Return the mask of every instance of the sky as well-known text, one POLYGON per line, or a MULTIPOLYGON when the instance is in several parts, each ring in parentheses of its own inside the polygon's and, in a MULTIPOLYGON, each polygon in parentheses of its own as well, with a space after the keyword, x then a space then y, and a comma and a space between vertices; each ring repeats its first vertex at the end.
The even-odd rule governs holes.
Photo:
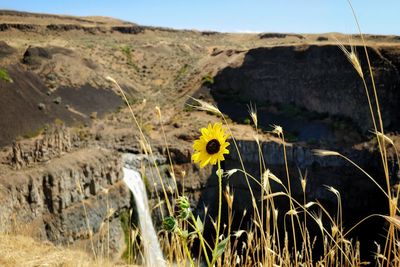
MULTIPOLYGON (((347 0, 213 0, 192 1, 187 0, 65 0, 0 0, 0 9, 8 9, 33 12, 83 16, 89 16, 96 15, 113 17, 143 25, 159 26, 183 29, 213 30, 227 32, 275 32, 298 33, 324 33, 329 32, 356 33, 357 29, 350 9, 347 0)), ((356 11, 363 33, 380 34, 393 34, 400 35, 400 0, 353 0, 352 3, 356 11)))

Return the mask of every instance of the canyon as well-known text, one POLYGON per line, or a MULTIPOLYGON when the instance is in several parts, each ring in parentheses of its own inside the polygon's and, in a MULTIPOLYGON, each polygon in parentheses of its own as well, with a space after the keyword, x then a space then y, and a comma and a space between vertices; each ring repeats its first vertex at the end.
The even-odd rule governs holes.
MULTIPOLYGON (((160 180, 171 190, 185 190, 196 212, 202 215, 206 206, 212 216, 216 214, 217 183, 213 167, 200 168, 191 163, 192 141, 198 138, 200 128, 220 118, 191 107, 193 97, 215 104, 229 120, 231 129, 247 171, 257 177, 261 177, 258 139, 267 167, 282 180, 286 180, 283 144, 271 131, 274 124, 282 126, 287 138, 287 157, 294 196, 301 199, 303 195, 299 173, 307 173, 307 197, 309 201, 318 200, 329 208, 336 208, 336 198, 325 186, 332 186, 341 193, 345 219, 350 226, 369 214, 382 212, 386 199, 372 182, 353 166, 341 158, 316 156, 313 149, 331 149, 346 155, 375 177, 382 186, 384 181, 376 140, 371 133, 373 127, 363 82, 336 43, 341 42, 357 51, 370 89, 371 83, 361 40, 356 36, 337 34, 242 34, 194 31, 142 26, 110 18, 94 17, 86 18, 0 11, 0 69, 12 79, 0 79, 0 201, 0 232, 17 232, 36 238, 100 253, 105 243, 109 243, 113 257, 120 257, 125 249, 123 217, 134 207, 132 197, 122 180, 124 163, 134 167, 145 177, 151 209, 157 206, 162 192, 160 180), (122 99, 120 91, 107 78, 113 77, 121 86, 151 147, 152 157, 147 146, 140 142, 142 137, 122 99), (257 108, 259 127, 257 132, 252 125, 248 111, 250 105, 257 108), (155 163, 160 172, 156 176, 155 163)), ((366 35, 367 48, 372 64, 386 132, 394 141, 394 146, 399 148, 400 102, 400 40, 398 36, 384 36, 366 35)), ((239 215, 250 208, 251 200, 245 177, 236 173, 223 182, 235 192, 235 210, 239 215)), ((400 179, 399 168, 393 147, 389 147, 391 183, 394 189, 400 179)), ((241 168, 238 153, 231 139, 230 154, 225 163, 226 170, 241 168)), ((383 221, 362 226, 354 237, 364 241, 363 233, 371 228, 376 230, 376 239, 383 233, 383 221)), ((153 209, 153 219, 159 229, 165 208, 153 209)), ((257 194, 257 184, 250 183, 257 194)), ((374 240, 370 239, 367 247, 372 247, 374 240)), ((274 184, 275 191, 281 190, 278 184, 274 184)))

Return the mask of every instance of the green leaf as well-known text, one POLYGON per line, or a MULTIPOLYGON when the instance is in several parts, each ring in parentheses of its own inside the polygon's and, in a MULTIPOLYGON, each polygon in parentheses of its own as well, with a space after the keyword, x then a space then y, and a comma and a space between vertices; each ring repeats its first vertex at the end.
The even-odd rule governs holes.
POLYGON ((216 259, 221 256, 224 251, 228 241, 229 241, 229 237, 226 238, 219 243, 218 244, 213 254, 214 254, 214 257, 212 257, 216 259))
POLYGON ((196 221, 197 230, 201 233, 203 232, 204 228, 202 221, 198 215, 196 221))

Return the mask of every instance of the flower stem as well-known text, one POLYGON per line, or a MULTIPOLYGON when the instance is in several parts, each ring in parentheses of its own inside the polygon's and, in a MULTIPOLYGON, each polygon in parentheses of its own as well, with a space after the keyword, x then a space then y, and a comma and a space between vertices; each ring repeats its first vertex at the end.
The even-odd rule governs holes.
POLYGON ((212 260, 211 265, 212 267, 215 263, 217 259, 216 255, 216 251, 218 246, 219 241, 220 223, 221 219, 222 199, 222 174, 220 161, 218 159, 218 168, 217 172, 219 189, 218 211, 217 222, 216 236, 215 245, 213 253, 213 257, 212 260))
POLYGON ((186 253, 188 257, 190 262, 190 266, 193 267, 195 266, 189 250, 187 244, 187 239, 185 238, 182 239, 183 242, 182 242, 186 253))
POLYGON ((203 250, 204 254, 207 264, 207 266, 211 266, 208 256, 208 255, 204 240, 202 233, 199 228, 197 224, 197 222, 192 212, 190 212, 191 218, 196 229, 197 234, 198 234, 201 246, 203 250))

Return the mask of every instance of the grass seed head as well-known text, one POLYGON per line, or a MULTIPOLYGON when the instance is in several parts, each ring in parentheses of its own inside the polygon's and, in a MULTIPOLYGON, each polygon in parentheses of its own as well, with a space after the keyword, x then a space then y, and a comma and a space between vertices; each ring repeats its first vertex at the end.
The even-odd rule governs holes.
POLYGON ((316 202, 311 202, 313 201, 309 202, 303 206, 306 208, 307 209, 316 204, 316 202))
POLYGON ((339 47, 345 55, 348 60, 352 65, 362 79, 364 78, 363 72, 362 70, 360 61, 357 53, 354 46, 352 45, 350 45, 350 50, 347 49, 342 43, 337 40, 338 45, 339 47))
POLYGON ((336 195, 339 199, 340 196, 340 192, 336 189, 334 187, 325 185, 325 186, 328 190, 329 191, 336 195))
POLYGON ((257 112, 256 106, 253 106, 250 102, 250 105, 248 107, 248 111, 250 115, 250 117, 251 117, 256 128, 258 127, 258 123, 257 112))
POLYGON ((299 214, 298 213, 296 210, 292 209, 290 209, 286 214, 291 216, 299 214))
POLYGON ((206 102, 199 99, 197 99, 192 97, 190 98, 196 102, 197 102, 198 106, 196 106, 188 105, 194 108, 196 108, 200 110, 207 111, 213 113, 217 115, 222 115, 222 113, 218 108, 211 104, 206 102))
POLYGON ((396 216, 396 215, 394 216, 383 216, 387 221, 398 229, 400 229, 400 216, 396 216))
POLYGON ((302 178, 300 182, 301 182, 301 186, 304 193, 307 191, 305 191, 306 189, 307 180, 305 176, 304 178, 302 178))
POLYGON ((395 146, 395 145, 392 139, 390 138, 386 135, 378 131, 373 131, 373 132, 376 136, 382 140, 386 141, 387 142, 393 146, 395 146))
POLYGON ((314 155, 323 157, 328 156, 340 156, 341 154, 335 151, 325 150, 319 149, 315 149, 313 150, 312 150, 314 154, 314 155))
POLYGON ((232 170, 225 171, 223 175, 223 177, 228 178, 229 178, 235 173, 239 170, 237 169, 230 169, 232 170))
POLYGON ((335 225, 334 225, 331 227, 332 237, 335 237, 336 235, 339 231, 338 227, 335 225))
POLYGON ((281 136, 283 133, 283 128, 280 126, 276 125, 272 125, 273 128, 272 133, 277 134, 279 136, 281 136))

